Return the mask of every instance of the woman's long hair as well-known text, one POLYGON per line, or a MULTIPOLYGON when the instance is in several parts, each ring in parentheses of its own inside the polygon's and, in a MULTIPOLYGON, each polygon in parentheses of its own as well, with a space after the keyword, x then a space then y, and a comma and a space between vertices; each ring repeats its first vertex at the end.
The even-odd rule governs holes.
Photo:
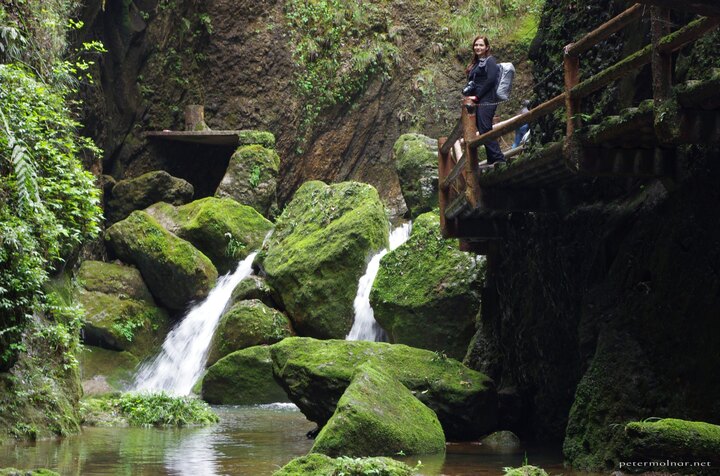
POLYGON ((482 35, 478 35, 473 41, 471 47, 473 54, 473 59, 466 68, 465 72, 466 76, 469 74, 473 67, 479 60, 479 56, 474 53, 474 45, 478 40, 482 39, 484 43, 487 48, 486 55, 490 55, 490 44, 489 40, 486 36, 482 35))

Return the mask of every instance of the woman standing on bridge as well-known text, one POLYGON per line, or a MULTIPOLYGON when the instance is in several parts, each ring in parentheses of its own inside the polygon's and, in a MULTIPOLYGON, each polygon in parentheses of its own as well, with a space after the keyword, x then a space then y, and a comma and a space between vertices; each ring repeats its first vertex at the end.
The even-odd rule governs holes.
MULTIPOLYGON (((463 94, 478 104, 476 114, 477 127, 480 134, 490 131, 497 106, 498 101, 495 93, 498 79, 498 67, 494 57, 490 55, 489 39, 485 36, 477 36, 473 42, 473 50, 474 54, 473 61, 466 67, 466 74, 468 78, 468 86, 463 90, 463 94)), ((502 163, 506 161, 496 140, 485 143, 487 159, 487 164, 502 163)))

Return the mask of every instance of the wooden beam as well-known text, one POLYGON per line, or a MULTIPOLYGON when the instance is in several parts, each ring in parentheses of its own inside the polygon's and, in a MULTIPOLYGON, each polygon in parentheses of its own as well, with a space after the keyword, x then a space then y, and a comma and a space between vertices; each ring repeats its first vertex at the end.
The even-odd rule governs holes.
POLYGON ((453 146, 462 136, 463 129, 462 126, 462 120, 458 119, 452 131, 444 143, 440 148, 441 153, 444 155, 448 154, 453 146))
POLYGON ((584 36, 579 40, 566 46, 565 51, 565 55, 576 57, 582 53, 589 50, 600 42, 605 40, 629 24, 637 20, 642 16, 644 8, 642 4, 636 4, 584 36))

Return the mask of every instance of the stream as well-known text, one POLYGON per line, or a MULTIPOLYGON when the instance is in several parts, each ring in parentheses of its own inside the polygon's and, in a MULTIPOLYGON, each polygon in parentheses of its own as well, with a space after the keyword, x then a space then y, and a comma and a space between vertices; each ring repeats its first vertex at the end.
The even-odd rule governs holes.
MULTIPOLYGON (((213 406, 220 417, 220 423, 213 426, 176 429, 85 427, 81 434, 60 439, 0 446, 0 467, 15 467, 20 469, 49 468, 63 475, 82 476, 118 475, 137 476, 214 476, 229 475, 268 476, 295 457, 302 456, 310 450, 313 442, 305 437, 305 433, 314 427, 293 404, 272 404, 255 406, 213 406)), ((576 473, 562 469, 560 449, 527 448, 506 452, 489 449, 477 443, 448 443, 446 456, 416 456, 399 458, 414 466, 420 459, 423 464, 420 470, 424 476, 498 476, 503 474, 502 467, 521 465, 526 455, 529 462, 542 467, 551 475, 561 474, 568 476, 579 474, 590 476, 590 473, 576 473)))

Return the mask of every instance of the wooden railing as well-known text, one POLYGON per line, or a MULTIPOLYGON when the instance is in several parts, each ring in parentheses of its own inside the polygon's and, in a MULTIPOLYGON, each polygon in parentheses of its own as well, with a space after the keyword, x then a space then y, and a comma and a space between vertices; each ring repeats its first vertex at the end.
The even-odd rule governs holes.
MULTIPOLYGON (((460 119, 449 136, 439 138, 439 201, 443 234, 447 236, 453 236, 453 231, 445 212, 450 204, 463 194, 467 207, 476 209, 482 198, 482 192, 478 183, 479 164, 477 149, 486 143, 555 111, 564 105, 566 110, 566 131, 564 153, 567 167, 577 173, 577 162, 571 152, 575 144, 573 134, 581 125, 580 107, 582 99, 651 62, 653 77, 653 91, 655 103, 667 100, 671 84, 671 54, 719 25, 720 16, 699 18, 673 33, 667 33, 668 8, 655 6, 651 7, 651 19, 652 43, 584 81, 580 82, 580 55, 599 43, 642 17, 646 6, 638 3, 584 36, 579 40, 566 46, 564 50, 564 73, 565 91, 525 113, 499 124, 490 131, 479 135, 475 123, 475 105, 469 99, 463 102, 460 119)), ((648 3, 655 3, 657 0, 641 0, 648 3)))

